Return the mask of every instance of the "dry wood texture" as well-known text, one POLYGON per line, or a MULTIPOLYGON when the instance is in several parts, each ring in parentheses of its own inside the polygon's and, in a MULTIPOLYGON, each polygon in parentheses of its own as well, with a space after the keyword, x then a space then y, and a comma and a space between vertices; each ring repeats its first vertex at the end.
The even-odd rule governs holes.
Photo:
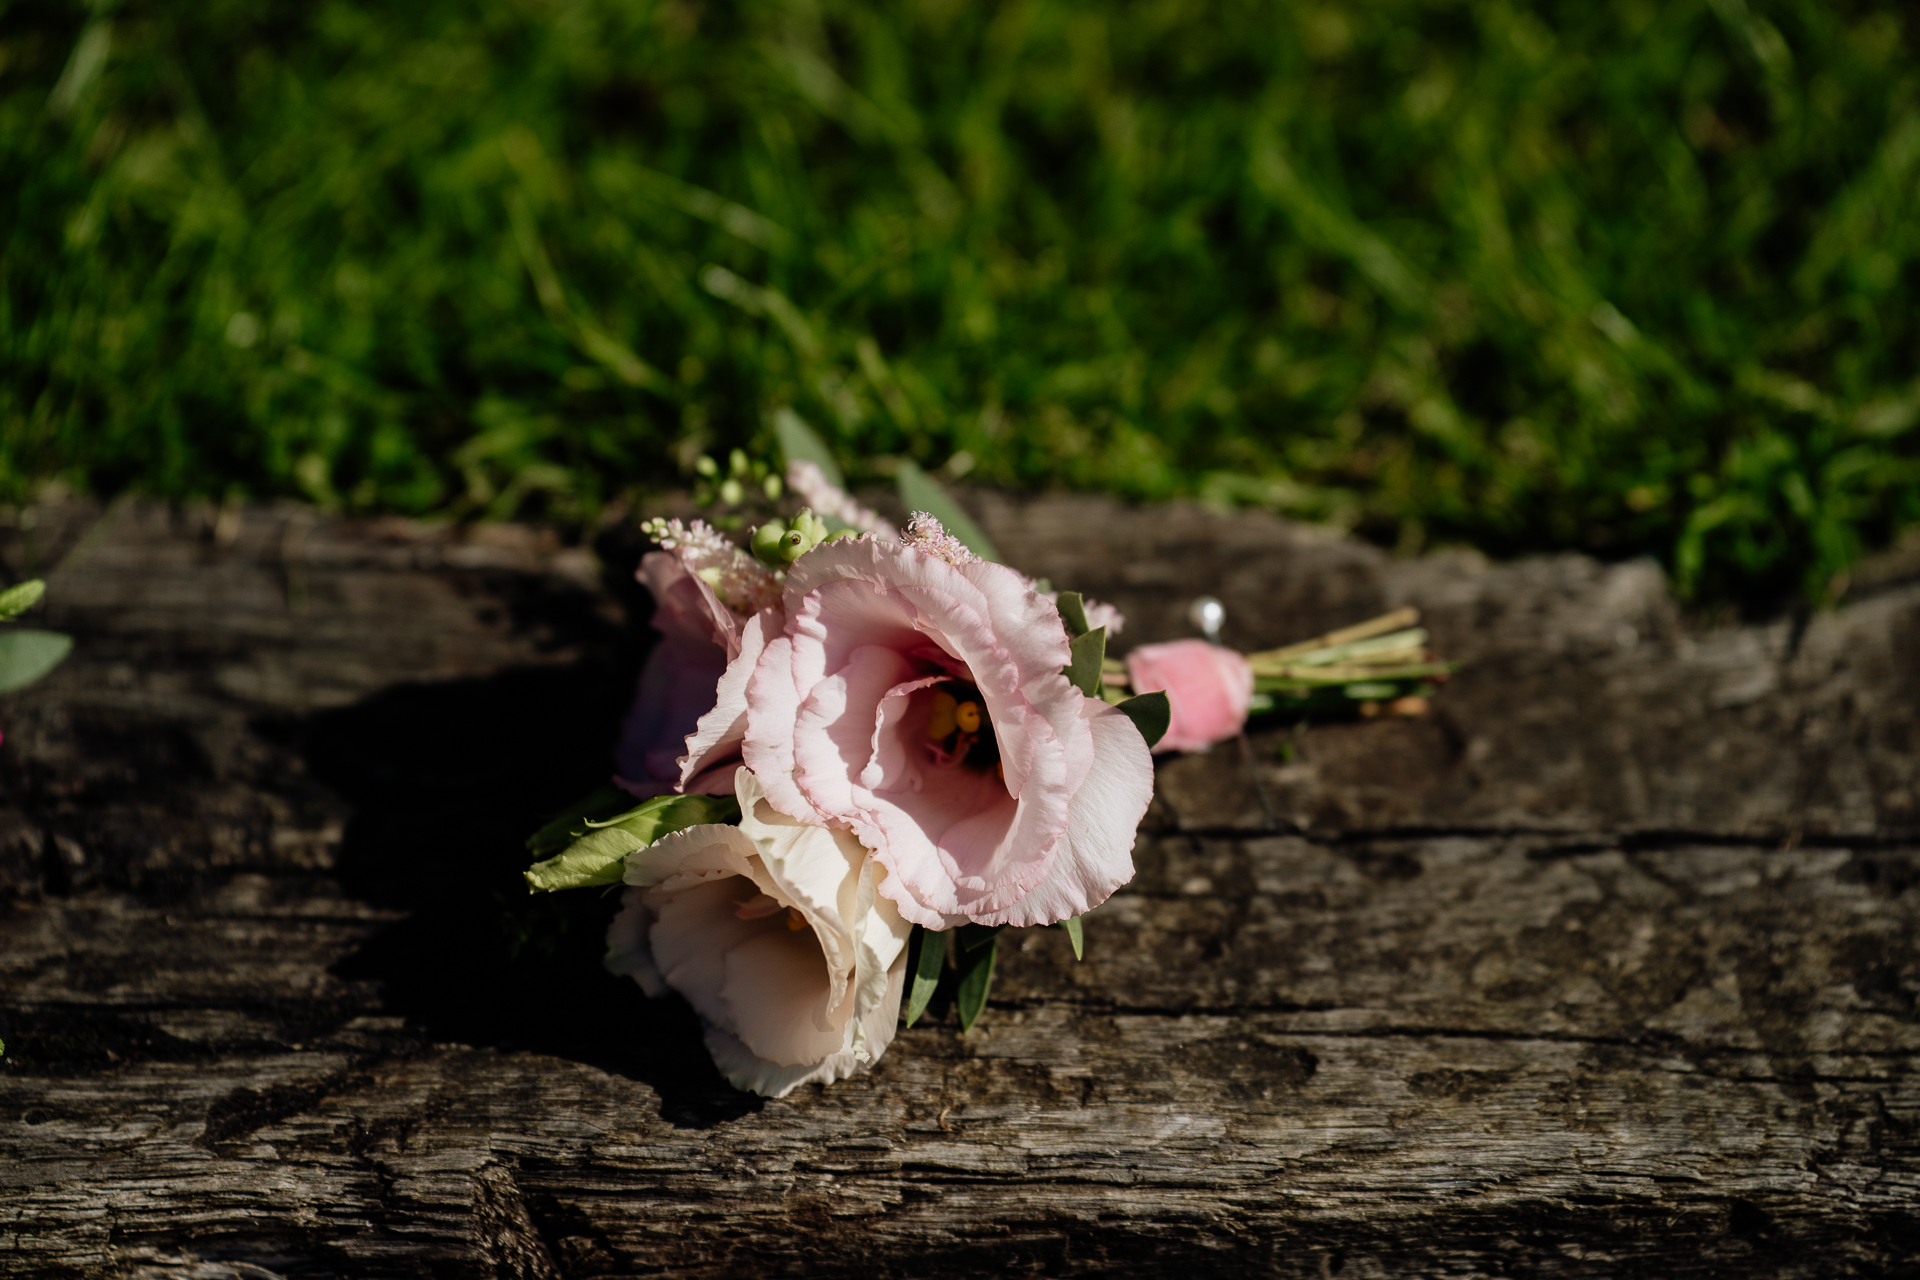
POLYGON ((1267 728, 1252 743, 1279 820, 1268 829, 1237 746, 1164 762, 1133 885, 1090 918, 1084 964, 1057 930, 1009 933, 990 1017, 964 1037, 947 1014, 904 1034, 871 1074, 770 1102, 732 1092, 707 1064, 690 1014, 597 971, 607 899, 528 900, 515 880, 529 826, 598 778, 643 646, 645 606, 625 579, 640 548, 605 537, 596 557, 533 531, 342 522, 299 511, 56 506, 34 511, 0 546, 14 574, 51 568, 48 624, 77 635, 77 655, 45 683, 0 701, 0 1272, 219 1280, 338 1276, 1181 1274, 1307 1276, 1910 1275, 1920 1242, 1920 576, 1894 566, 1840 610, 1761 626, 1687 629, 1653 568, 1562 558, 1495 567, 1462 555, 1407 561, 1273 520, 986 496, 980 513, 1012 560, 1127 609, 1126 643, 1185 634, 1184 604, 1203 589, 1227 600, 1230 643, 1272 646, 1405 603, 1422 607, 1441 649, 1468 664, 1429 718, 1267 728))

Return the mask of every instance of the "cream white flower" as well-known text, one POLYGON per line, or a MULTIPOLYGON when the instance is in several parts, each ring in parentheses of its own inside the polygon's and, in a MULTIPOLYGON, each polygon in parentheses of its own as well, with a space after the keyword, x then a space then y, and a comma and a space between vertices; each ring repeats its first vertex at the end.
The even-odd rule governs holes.
POLYGON ((771 809, 757 778, 744 767, 736 775, 741 825, 699 825, 664 837, 626 859, 624 907, 609 928, 607 968, 632 977, 652 997, 675 989, 689 1001, 706 1026, 705 1040, 723 1075, 738 1087, 778 1098, 807 1082, 830 1083, 851 1074, 857 1064, 878 1060, 894 1036, 902 996, 909 925, 875 887, 886 872, 850 832, 799 823, 771 809))

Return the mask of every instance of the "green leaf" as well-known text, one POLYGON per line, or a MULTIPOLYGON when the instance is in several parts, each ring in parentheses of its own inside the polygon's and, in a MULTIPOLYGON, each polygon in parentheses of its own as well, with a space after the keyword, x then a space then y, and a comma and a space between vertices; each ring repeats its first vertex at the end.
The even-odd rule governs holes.
POLYGON ((958 939, 962 953, 971 953, 993 941, 1003 926, 990 926, 972 923, 960 926, 958 939))
POLYGON ((1058 594, 1056 604, 1070 637, 1078 637, 1087 633, 1090 629, 1084 607, 1084 599, 1081 593, 1064 591, 1058 594))
POLYGON ((992 979, 997 948, 993 938, 989 937, 986 944, 970 950, 963 949, 961 960, 962 969, 956 999, 963 1033, 970 1030, 984 1012, 992 979))
POLYGON ((945 958, 945 936, 916 925, 911 933, 909 962, 910 986, 905 1007, 905 1022, 910 1028, 925 1010, 937 986, 945 958))
POLYGON ((632 805, 632 794, 608 783, 562 809, 526 840, 526 848, 535 855, 550 856, 565 848, 577 837, 585 832, 588 819, 606 818, 619 813, 632 805))
POLYGON ((618 828, 594 831, 572 842, 563 853, 530 867, 524 874, 532 892, 551 891, 599 885, 609 885, 621 883, 626 855, 651 843, 618 828))
POLYGON ((39 602, 45 593, 44 580, 34 579, 19 584, 0 593, 0 621, 11 621, 39 602))
POLYGON ((1086 696, 1096 696, 1100 689, 1107 629, 1100 627, 1078 636, 1071 642, 1071 659, 1064 671, 1070 682, 1086 696))
POLYGON ((1083 932, 1082 917, 1075 916, 1058 922, 1058 926, 1068 933, 1077 962, 1083 958, 1084 941, 1083 932))
POLYGON ((1134 696, 1118 704, 1118 709, 1131 718, 1150 748, 1158 744, 1170 725, 1170 703, 1164 690, 1134 696))
POLYGON ((672 795, 658 797, 604 822, 584 821, 588 830, 572 841, 562 853, 532 866, 524 874, 532 892, 549 891, 621 883, 626 856, 669 833, 703 823, 738 821, 738 803, 730 797, 672 795))
POLYGON ((0 634, 0 692, 6 692, 29 684, 47 674, 69 654, 73 645, 71 638, 61 633, 35 630, 20 630, 0 634))
POLYGON ((651 799, 627 811, 603 820, 587 820, 585 826, 591 829, 616 829, 626 831, 649 844, 666 834, 695 825, 713 823, 737 823, 741 816, 737 800, 731 796, 687 795, 667 795, 651 799))
POLYGON ((790 408, 782 408, 774 415, 774 430, 786 461, 808 461, 816 464, 829 484, 844 491, 846 487, 844 476, 825 441, 802 419, 790 408))
POLYGON ((896 483, 901 500, 908 511, 926 511, 940 521, 944 529, 984 560, 1000 562, 1001 557, 988 537, 957 502, 935 481, 910 460, 901 459, 896 472, 896 483))

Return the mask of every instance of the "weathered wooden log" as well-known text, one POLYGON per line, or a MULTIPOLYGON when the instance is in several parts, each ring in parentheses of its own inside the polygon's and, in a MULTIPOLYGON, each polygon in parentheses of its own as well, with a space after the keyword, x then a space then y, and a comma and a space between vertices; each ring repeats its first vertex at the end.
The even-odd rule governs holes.
POLYGON ((1463 668, 1428 717, 1258 728, 1252 754, 1277 811, 1270 830, 1237 745, 1163 762, 1132 885, 1090 917, 1084 963, 1057 930, 1007 934, 991 1012, 964 1036, 943 1002, 868 1074, 772 1102, 731 1091, 707 1062, 691 1013, 597 969, 608 898, 527 899, 516 878, 529 828, 599 778, 644 646, 646 604, 627 579, 639 547, 607 535, 594 554, 537 531, 334 520, 299 509, 38 508, 0 540, 12 573, 48 573, 47 624, 76 634, 76 655, 47 681, 0 702, 0 1273, 25 1276, 284 1277, 1187 1272, 1196 1275, 1897 1275, 1920 1253, 1920 573, 1895 563, 1839 610, 1753 626, 1686 626, 1654 568, 1561 557, 1496 566, 1462 554, 1406 560, 1266 518, 983 495, 979 514, 1012 561, 1126 609, 1124 644, 1186 634, 1185 603, 1204 590, 1228 602, 1230 643, 1270 646, 1409 603, 1463 668))

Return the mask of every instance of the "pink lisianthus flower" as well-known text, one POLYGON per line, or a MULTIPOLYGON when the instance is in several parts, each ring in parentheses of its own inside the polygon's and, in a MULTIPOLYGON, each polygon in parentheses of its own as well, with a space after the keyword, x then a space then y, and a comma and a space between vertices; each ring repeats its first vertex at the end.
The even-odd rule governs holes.
MULTIPOLYGON (((744 648, 721 681, 713 719, 745 716, 741 753, 774 808, 799 822, 852 831, 889 873, 879 887, 907 920, 940 930, 964 922, 1038 926, 1081 914, 1132 877, 1131 844, 1152 792, 1152 765, 1144 741, 1125 714, 1076 690, 1063 675, 1070 647, 1058 610, 1015 571, 949 547, 927 528, 898 544, 870 537, 832 541, 802 556, 785 578, 782 618, 764 614, 758 655, 744 648)), ((689 774, 706 766, 697 752, 687 759, 689 774)))
POLYGON ((1126 663, 1132 688, 1136 694, 1165 691, 1170 702, 1171 724, 1154 751, 1198 751, 1237 734, 1246 722, 1254 690, 1254 675, 1243 655, 1203 640, 1193 639, 1137 647, 1127 655, 1126 663))
POLYGON ((703 1023, 707 1045, 722 1073, 737 1087, 777 1097, 806 1082, 830 1083, 881 1057, 894 1036, 902 997, 909 926, 874 887, 885 875, 850 832, 799 824, 770 809, 750 771, 736 773, 740 825, 700 825, 674 833, 628 855, 623 876, 630 888, 608 934, 607 969, 631 977, 652 997, 675 989, 690 1002, 703 1023))
POLYGON ((758 652, 759 614, 770 609, 779 616, 779 584, 770 573, 699 520, 688 530, 676 520, 649 527, 668 549, 644 555, 636 576, 655 598, 654 627, 661 637, 648 657, 615 752, 615 784, 643 799, 681 789, 690 793, 731 794, 740 734, 728 732, 733 726, 703 723, 718 701, 718 687, 733 660, 749 647, 758 652), (690 737, 708 736, 703 767, 693 776, 682 771, 690 737), (731 736, 732 754, 712 749, 731 736))

